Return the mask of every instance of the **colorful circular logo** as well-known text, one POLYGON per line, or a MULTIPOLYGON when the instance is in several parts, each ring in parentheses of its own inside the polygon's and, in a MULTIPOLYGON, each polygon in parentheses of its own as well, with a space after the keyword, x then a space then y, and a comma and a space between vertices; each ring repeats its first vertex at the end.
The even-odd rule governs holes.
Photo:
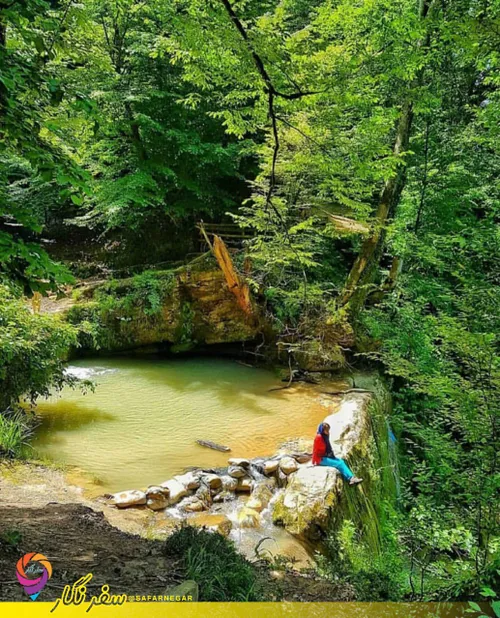
POLYGON ((52 575, 52 567, 47 557, 39 553, 32 552, 26 554, 18 560, 16 567, 16 575, 19 582, 23 587, 25 591, 32 600, 36 599, 52 575))

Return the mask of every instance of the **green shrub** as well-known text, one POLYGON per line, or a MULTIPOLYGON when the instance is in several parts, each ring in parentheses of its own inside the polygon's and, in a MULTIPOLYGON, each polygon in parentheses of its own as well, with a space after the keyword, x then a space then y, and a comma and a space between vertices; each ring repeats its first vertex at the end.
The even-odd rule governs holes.
POLYGON ((32 434, 32 426, 24 412, 20 410, 8 410, 0 415, 0 457, 19 457, 32 434))
POLYGON ((180 528, 166 540, 165 549, 167 555, 181 558, 184 566, 186 577, 194 580, 198 583, 200 591, 200 601, 253 601, 262 600, 262 593, 258 584, 255 571, 250 563, 241 555, 237 552, 233 543, 222 536, 199 528, 185 526, 180 528))

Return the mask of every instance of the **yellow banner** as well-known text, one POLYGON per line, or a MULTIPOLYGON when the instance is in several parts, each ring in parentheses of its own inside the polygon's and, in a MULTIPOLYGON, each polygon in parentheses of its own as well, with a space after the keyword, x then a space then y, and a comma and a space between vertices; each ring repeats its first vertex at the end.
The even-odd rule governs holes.
MULTIPOLYGON (((91 606, 89 602, 78 605, 68 605, 60 604, 54 609, 55 603, 35 602, 21 603, 0 603, 0 618, 37 618, 41 617, 70 618, 89 616, 96 618, 205 618, 210 614, 210 618, 254 618, 259 615, 268 618, 425 618, 456 618, 464 616, 479 616, 479 613, 467 614, 468 605, 464 603, 171 603, 167 602, 135 603, 128 601, 120 606, 91 606)), ((485 615, 492 615, 485 604, 485 615)))

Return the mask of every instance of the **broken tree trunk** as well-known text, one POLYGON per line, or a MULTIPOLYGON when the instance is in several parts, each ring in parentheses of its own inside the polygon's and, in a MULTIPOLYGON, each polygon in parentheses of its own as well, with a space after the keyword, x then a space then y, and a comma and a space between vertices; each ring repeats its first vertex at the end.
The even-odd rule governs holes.
POLYGON ((239 276, 233 264, 231 257, 225 244, 219 236, 214 235, 212 249, 219 265, 224 274, 228 286, 230 290, 235 296, 240 307, 246 314, 250 315, 253 313, 250 295, 249 287, 239 276))

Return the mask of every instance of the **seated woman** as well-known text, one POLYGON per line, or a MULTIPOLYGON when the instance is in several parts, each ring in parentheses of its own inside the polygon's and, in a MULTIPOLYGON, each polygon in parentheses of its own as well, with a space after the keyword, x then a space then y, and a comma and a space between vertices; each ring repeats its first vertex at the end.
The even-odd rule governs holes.
POLYGON ((349 483, 351 485, 355 485, 361 483, 363 479, 356 477, 343 459, 335 458, 329 439, 330 427, 328 423, 321 423, 318 428, 317 434, 314 441, 313 448, 312 461, 313 465, 327 466, 336 468, 349 483))

